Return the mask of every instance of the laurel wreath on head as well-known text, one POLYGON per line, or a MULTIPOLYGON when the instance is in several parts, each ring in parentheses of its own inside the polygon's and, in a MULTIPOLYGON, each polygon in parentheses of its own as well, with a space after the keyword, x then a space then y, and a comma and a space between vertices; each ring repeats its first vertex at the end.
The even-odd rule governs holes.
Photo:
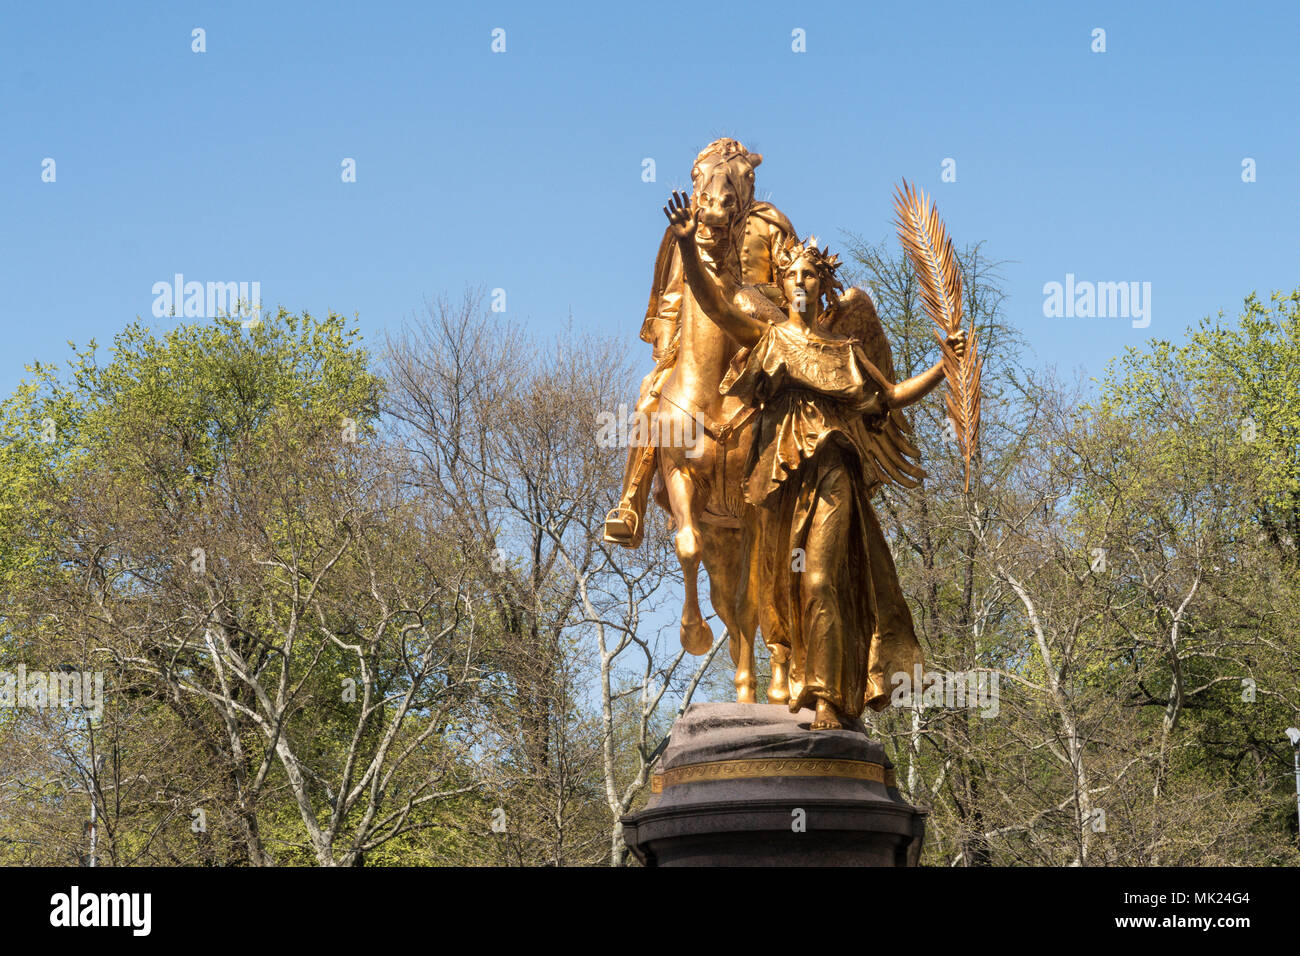
POLYGON ((821 248, 815 235, 801 242, 796 236, 789 236, 777 250, 776 261, 776 271, 782 279, 800 258, 805 259, 817 270, 823 292, 828 302, 833 302, 836 296, 843 293, 843 286, 838 276, 838 270, 841 264, 839 256, 831 253, 828 248, 821 248))

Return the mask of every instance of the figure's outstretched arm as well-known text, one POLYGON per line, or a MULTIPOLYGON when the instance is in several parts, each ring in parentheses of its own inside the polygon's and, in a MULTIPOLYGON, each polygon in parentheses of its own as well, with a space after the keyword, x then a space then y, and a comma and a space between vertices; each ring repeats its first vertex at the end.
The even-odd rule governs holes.
POLYGON ((674 191, 671 200, 664 210, 679 245, 685 280, 695 298, 707 315, 742 346, 751 347, 756 344, 766 330, 766 324, 738 308, 734 300, 739 287, 726 275, 715 275, 706 268, 700 258, 696 241, 697 219, 686 195, 674 191))
MULTIPOLYGON (((894 386, 887 399, 888 406, 892 408, 906 407, 918 401, 935 388, 944 379, 944 369, 942 360, 928 370, 894 386)), ((963 328, 948 335, 946 342, 960 360, 966 349, 967 332, 963 328)))

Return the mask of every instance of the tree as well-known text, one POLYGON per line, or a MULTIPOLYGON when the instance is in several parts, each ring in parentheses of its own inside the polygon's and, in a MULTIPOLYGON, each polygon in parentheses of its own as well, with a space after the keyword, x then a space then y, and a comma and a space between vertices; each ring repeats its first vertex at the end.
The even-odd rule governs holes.
MULTIPOLYGON (((26 386, 5 406, 8 435, 0 462, 17 474, 29 511, 10 493, 4 508, 5 574, 12 587, 4 607, 8 651, 34 659, 110 669, 110 701, 145 701, 153 708, 149 718, 184 731, 193 779, 205 758, 220 770, 220 786, 202 785, 185 796, 195 809, 220 804, 214 823, 235 825, 245 861, 260 865, 300 852, 318 864, 354 864, 391 839, 437 823, 421 813, 426 805, 478 787, 468 769, 474 731, 456 720, 478 681, 478 621, 463 592, 464 562, 403 476, 407 463, 372 435, 380 388, 352 331, 335 315, 323 320, 281 314, 247 333, 234 320, 176 328, 161 340, 135 324, 117 338, 110 363, 100 365, 95 347, 76 353, 68 385, 38 366, 36 387, 26 386), (298 837, 265 833, 268 806, 285 795, 296 812, 298 837), (39 440, 45 420, 54 420, 54 442, 39 440)), ((134 748, 121 739, 113 746, 130 760, 134 748)))
POLYGON ((666 648, 653 618, 680 577, 661 515, 640 549, 630 552, 603 542, 603 518, 620 493, 625 449, 600 443, 602 416, 614 415, 632 389, 621 353, 608 344, 570 331, 548 344, 495 321, 472 292, 457 305, 443 300, 387 343, 383 365, 390 387, 385 408, 401 440, 420 465, 414 479, 440 512, 454 515, 467 550, 478 555, 473 588, 501 631, 494 653, 494 679, 481 718, 499 734, 497 786, 514 827, 503 839, 513 862, 594 862, 602 853, 615 866, 627 860, 619 819, 643 795, 655 746, 666 733, 665 708, 687 703, 722 640, 691 674, 682 651, 666 648), (592 811, 603 804, 609 814, 602 822, 592 811))

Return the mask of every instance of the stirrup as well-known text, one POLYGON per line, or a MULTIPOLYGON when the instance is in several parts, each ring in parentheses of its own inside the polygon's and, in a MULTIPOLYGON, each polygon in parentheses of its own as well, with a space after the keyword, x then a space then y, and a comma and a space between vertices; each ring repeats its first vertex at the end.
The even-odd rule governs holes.
POLYGON ((606 517, 604 525, 604 540, 608 542, 622 545, 626 547, 635 547, 639 542, 640 520, 636 512, 629 507, 619 506, 611 510, 606 517))

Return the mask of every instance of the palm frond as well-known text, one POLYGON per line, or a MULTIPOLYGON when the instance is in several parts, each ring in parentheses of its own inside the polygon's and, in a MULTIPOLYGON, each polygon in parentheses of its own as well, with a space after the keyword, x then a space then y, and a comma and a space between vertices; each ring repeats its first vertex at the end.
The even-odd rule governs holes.
POLYGON ((936 326, 935 335, 940 343, 947 386, 946 405, 965 464, 965 488, 969 492, 971 463, 978 440, 982 363, 977 346, 973 319, 964 356, 960 361, 946 343, 947 336, 961 327, 963 315, 961 271, 952 242, 934 204, 926 195, 904 180, 895 192, 896 223, 903 248, 918 278, 924 308, 936 326))

